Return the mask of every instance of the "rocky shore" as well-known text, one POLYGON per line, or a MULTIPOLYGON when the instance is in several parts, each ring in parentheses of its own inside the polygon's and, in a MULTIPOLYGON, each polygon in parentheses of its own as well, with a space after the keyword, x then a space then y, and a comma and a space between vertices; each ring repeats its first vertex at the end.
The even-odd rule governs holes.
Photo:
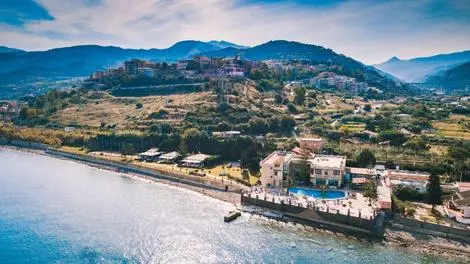
POLYGON ((398 230, 388 229, 385 235, 384 243, 391 246, 400 247, 408 251, 437 256, 461 263, 467 263, 470 258, 470 245, 464 242, 426 235, 398 230))

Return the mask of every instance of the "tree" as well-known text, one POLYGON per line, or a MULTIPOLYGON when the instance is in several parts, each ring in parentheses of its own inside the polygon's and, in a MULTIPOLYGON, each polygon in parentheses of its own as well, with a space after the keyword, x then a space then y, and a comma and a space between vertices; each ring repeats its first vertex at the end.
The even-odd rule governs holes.
POLYGON ((302 181, 308 186, 310 182, 310 163, 308 160, 310 152, 306 149, 302 149, 300 157, 298 164, 299 172, 299 177, 301 181, 302 181))
POLYGON ((23 106, 25 107, 22 107, 19 113, 19 116, 20 120, 27 120, 29 117, 29 108, 27 106, 23 106))
POLYGON ((363 110, 367 112, 370 112, 372 108, 370 104, 366 104, 365 106, 364 104, 363 110))
POLYGON ((390 145, 397 146, 401 146, 406 140, 406 139, 403 133, 397 131, 391 130, 387 130, 385 131, 381 131, 379 134, 379 140, 382 141, 390 141, 390 145))
POLYGON ((279 128, 281 133, 287 132, 291 132, 296 125, 296 123, 294 119, 292 117, 288 116, 282 116, 279 122, 279 128))
POLYGON ((277 104, 281 104, 283 100, 282 96, 278 93, 276 93, 274 99, 275 99, 275 103, 277 104))
POLYGON ((143 104, 140 102, 139 101, 136 105, 136 109, 139 109, 143 107, 143 104))
POLYGON ((302 105, 304 103, 305 99, 306 92, 305 88, 301 87, 297 88, 295 90, 294 102, 298 105, 302 105))
POLYGON ((357 157, 356 159, 357 163, 360 167, 367 167, 374 166, 376 163, 376 159, 373 153, 368 149, 365 149, 361 151, 361 152, 357 157))
POLYGON ((429 203, 432 204, 432 210, 434 210, 435 206, 435 205, 439 205, 442 204, 442 189, 440 185, 440 180, 439 176, 435 173, 432 173, 428 184, 427 187, 429 203))
POLYGON ((293 105, 295 104, 289 103, 288 102, 287 107, 289 112, 292 113, 296 113, 297 111, 296 107, 293 105))
POLYGON ((243 169, 241 173, 242 174, 242 178, 245 180, 249 180, 249 174, 248 170, 244 169, 243 169))
POLYGON ((377 185, 375 180, 373 179, 371 179, 365 187, 364 196, 365 197, 369 198, 369 206, 371 206, 373 199, 374 201, 378 199, 377 185))

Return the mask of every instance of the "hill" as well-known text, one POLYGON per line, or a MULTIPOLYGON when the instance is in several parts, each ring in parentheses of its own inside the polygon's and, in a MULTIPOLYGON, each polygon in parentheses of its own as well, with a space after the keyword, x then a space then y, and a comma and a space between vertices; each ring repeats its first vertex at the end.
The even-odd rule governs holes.
POLYGON ((229 48, 241 49, 248 48, 247 46, 243 46, 232 43, 226 41, 220 40, 222 41, 211 40, 213 41, 209 41, 208 43, 218 47, 222 49, 229 48))
POLYGON ((375 65, 373 66, 377 68, 407 82, 423 82, 428 76, 432 76, 441 71, 444 71, 460 64, 470 61, 470 50, 465 51, 447 54, 442 54, 429 57, 423 57, 406 60, 401 60, 396 57, 394 57, 383 63, 375 65))
POLYGON ((333 50, 319 46, 290 41, 280 40, 275 40, 254 47, 243 49, 228 48, 204 53, 204 55, 212 57, 233 57, 237 55, 244 59, 251 60, 308 60, 323 63, 335 64, 346 69, 351 76, 358 76, 362 78, 367 82, 381 89, 391 92, 398 92, 398 88, 396 79, 392 78, 387 74, 344 55, 335 53, 333 50))
POLYGON ((88 45, 76 46, 53 49, 45 51, 23 52, 10 52, 0 53, 0 97, 8 97, 12 91, 18 94, 34 92, 36 82, 52 81, 77 77, 87 76, 93 72, 115 66, 126 60, 133 58, 139 58, 148 60, 167 61, 173 61, 191 57, 197 54, 221 49, 220 45, 229 45, 238 46, 238 45, 226 42, 221 42, 217 45, 206 42, 189 40, 190 41, 181 41, 166 49, 125 49, 118 47, 108 46, 88 45))
MULTIPOLYGON (((276 59, 280 60, 299 59, 336 65, 344 70, 345 74, 367 82, 370 86, 374 86, 385 92, 400 93, 399 87, 393 79, 371 67, 363 64, 349 57, 336 53, 330 49, 319 46, 281 40, 268 42, 251 48, 237 49, 238 45, 222 41, 214 42, 206 42, 190 40, 177 43, 166 49, 126 49, 110 46, 106 47, 94 45, 77 46, 32 52, 0 54, 0 97, 10 96, 13 91, 18 95, 38 91, 38 82, 53 81, 87 76, 93 72, 115 66, 128 59, 135 58, 157 61, 173 61, 191 57, 198 54, 216 57, 228 57, 239 55, 243 58, 251 60, 261 60, 276 59), (223 46, 230 46, 222 49, 223 46)), ((44 89, 47 89, 48 83, 46 82, 44 89)))
POLYGON ((437 86, 440 86, 447 90, 455 90, 457 89, 462 90, 470 86, 470 62, 462 64, 445 71, 439 73, 433 76, 428 77, 426 81, 428 83, 433 84, 437 86))
POLYGON ((0 53, 11 53, 26 52, 23 50, 19 49, 11 48, 4 46, 0 46, 0 53))

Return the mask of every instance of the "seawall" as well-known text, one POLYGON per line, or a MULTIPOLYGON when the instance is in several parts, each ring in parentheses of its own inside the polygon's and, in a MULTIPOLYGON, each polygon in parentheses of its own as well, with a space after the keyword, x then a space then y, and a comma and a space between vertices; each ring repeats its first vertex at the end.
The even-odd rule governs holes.
POLYGON ((278 213, 281 215, 281 220, 284 218, 302 224, 310 226, 325 228, 332 230, 355 235, 371 237, 383 237, 383 229, 377 229, 375 225, 375 219, 365 219, 353 216, 334 213, 324 212, 317 209, 304 207, 290 204, 278 203, 262 199, 258 197, 251 197, 251 195, 242 195, 241 200, 241 205, 254 206, 268 209, 278 213))

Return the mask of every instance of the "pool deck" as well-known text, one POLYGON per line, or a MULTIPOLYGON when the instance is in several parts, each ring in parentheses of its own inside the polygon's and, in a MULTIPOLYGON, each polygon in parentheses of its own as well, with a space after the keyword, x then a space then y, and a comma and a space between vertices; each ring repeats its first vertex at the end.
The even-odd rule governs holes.
POLYGON ((349 210, 350 215, 367 219, 374 216, 374 210, 378 208, 378 204, 373 202, 370 207, 368 198, 364 197, 361 192, 359 192, 352 190, 337 190, 339 191, 343 191, 350 196, 349 197, 333 199, 323 199, 310 197, 308 201, 305 196, 289 195, 279 194, 279 189, 274 189, 264 188, 261 190, 252 190, 251 194, 253 198, 257 196, 263 200, 265 196, 267 201, 272 201, 274 198, 274 202, 279 203, 283 202, 288 204, 290 200, 294 204, 300 204, 305 207, 309 204, 318 207, 320 211, 336 213, 347 215, 349 210), (315 199, 312 203, 312 198, 315 199))

